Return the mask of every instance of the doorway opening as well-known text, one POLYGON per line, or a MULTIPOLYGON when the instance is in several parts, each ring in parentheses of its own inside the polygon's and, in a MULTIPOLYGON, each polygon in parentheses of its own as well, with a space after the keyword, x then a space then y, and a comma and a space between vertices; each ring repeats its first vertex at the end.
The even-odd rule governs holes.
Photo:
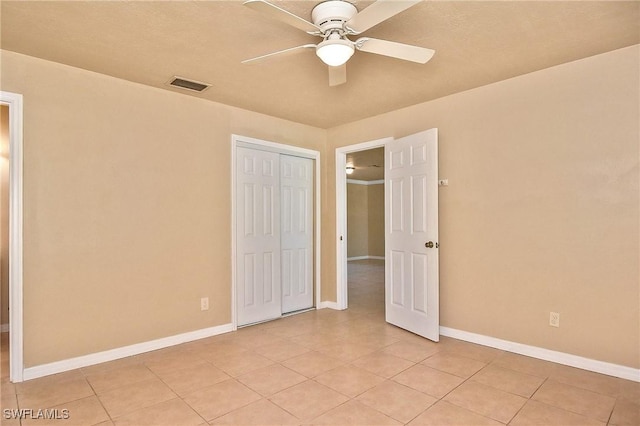
POLYGON ((385 271, 384 258, 385 254, 384 155, 384 147, 365 150, 346 154, 347 171, 351 171, 347 177, 347 251, 348 301, 350 309, 384 319, 385 293, 384 283, 385 271))
POLYGON ((336 149, 336 186, 337 272, 337 308, 345 310, 348 306, 348 270, 347 257, 349 249, 347 222, 347 171, 354 171, 354 165, 347 165, 347 154, 383 146, 385 159, 384 170, 384 221, 385 225, 384 250, 384 286, 385 318, 386 322, 437 342, 439 338, 438 212, 438 130, 434 128, 397 139, 391 138, 336 149))
POLYGON ((343 147, 336 150, 336 203, 338 244, 337 249, 337 308, 344 309, 350 307, 349 292, 351 293, 354 310, 363 310, 381 313, 384 319, 384 280, 385 272, 384 261, 385 239, 384 216, 384 145, 393 138, 385 138, 364 143, 343 147))

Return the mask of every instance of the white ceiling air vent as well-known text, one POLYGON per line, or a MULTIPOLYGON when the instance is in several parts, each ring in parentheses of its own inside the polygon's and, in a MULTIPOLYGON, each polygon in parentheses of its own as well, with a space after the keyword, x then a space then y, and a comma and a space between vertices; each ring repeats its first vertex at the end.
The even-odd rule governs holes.
POLYGON ((174 76, 168 83, 169 85, 180 88, 192 91, 198 92, 202 92, 209 88, 212 85, 205 83, 186 79, 178 76, 174 76))

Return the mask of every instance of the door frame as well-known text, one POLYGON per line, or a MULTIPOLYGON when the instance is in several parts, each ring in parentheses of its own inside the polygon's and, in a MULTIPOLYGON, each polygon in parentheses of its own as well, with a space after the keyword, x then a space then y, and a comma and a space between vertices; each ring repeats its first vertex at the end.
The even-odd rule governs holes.
POLYGON ((239 146, 307 158, 314 160, 314 205, 314 265, 315 309, 321 308, 321 200, 321 181, 320 152, 318 151, 240 135, 232 134, 231 139, 231 260, 232 270, 231 303, 232 325, 233 331, 237 330, 237 304, 236 293, 237 289, 236 274, 236 227, 236 150, 239 146))
POLYGON ((347 194, 346 187, 347 183, 346 166, 346 154, 382 147, 394 139, 392 136, 347 146, 336 148, 336 184, 335 188, 336 200, 336 290, 337 294, 336 309, 343 310, 348 308, 348 288, 347 265, 347 194))
POLYGON ((10 322, 9 326, 10 334, 10 382, 22 382, 24 370, 23 353, 23 95, 4 91, 0 91, 0 103, 9 107, 9 220, 9 296, 10 322))

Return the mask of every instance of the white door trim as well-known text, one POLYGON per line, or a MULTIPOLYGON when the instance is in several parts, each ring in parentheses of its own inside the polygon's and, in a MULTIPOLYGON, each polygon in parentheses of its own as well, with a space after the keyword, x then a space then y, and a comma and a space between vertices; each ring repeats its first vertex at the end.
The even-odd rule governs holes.
POLYGON ((336 148, 336 185, 335 189, 336 199, 336 280, 337 302, 337 309, 342 310, 348 308, 347 263, 347 201, 346 192, 347 176, 345 171, 346 167, 346 155, 349 153, 367 150, 375 148, 384 147, 386 143, 393 141, 393 136, 347 146, 336 148))
POLYGON ((237 329, 236 288, 236 243, 235 239, 237 226, 235 217, 236 193, 236 147, 241 146, 307 158, 315 160, 314 193, 315 210, 314 215, 314 266, 315 300, 316 309, 321 306, 321 199, 320 183, 321 179, 320 152, 313 150, 269 141, 232 134, 231 139, 231 264, 232 268, 231 305, 233 331, 237 329))
POLYGON ((0 91, 0 103, 9 107, 10 122, 9 127, 10 138, 9 147, 9 250, 9 296, 10 318, 10 381, 15 382, 22 382, 24 373, 23 350, 23 210, 23 95, 0 91))

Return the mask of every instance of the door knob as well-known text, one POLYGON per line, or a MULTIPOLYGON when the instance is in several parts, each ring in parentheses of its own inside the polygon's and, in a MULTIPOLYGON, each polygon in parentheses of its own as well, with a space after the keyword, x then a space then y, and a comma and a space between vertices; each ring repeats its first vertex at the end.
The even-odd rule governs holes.
POLYGON ((434 243, 431 241, 427 241, 429 242, 425 243, 425 247, 428 248, 432 248, 434 247, 434 243))

